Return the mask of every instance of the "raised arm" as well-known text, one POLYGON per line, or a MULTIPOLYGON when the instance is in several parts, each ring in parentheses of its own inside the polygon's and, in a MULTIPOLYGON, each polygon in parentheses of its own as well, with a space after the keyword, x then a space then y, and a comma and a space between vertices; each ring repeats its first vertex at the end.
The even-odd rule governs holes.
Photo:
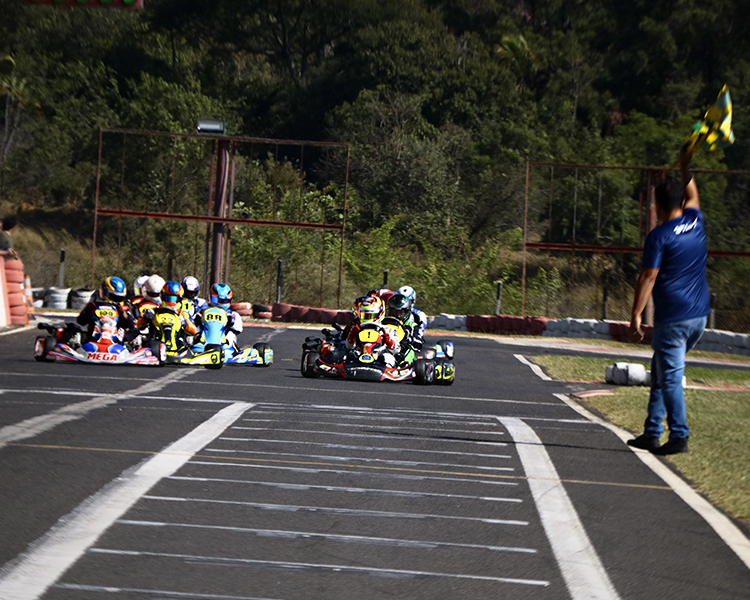
POLYGON ((692 153, 680 154, 680 163, 682 179, 682 183, 684 191, 683 204, 682 206, 683 210, 689 208, 700 209, 699 194, 695 180, 689 172, 688 167, 692 157, 692 153))

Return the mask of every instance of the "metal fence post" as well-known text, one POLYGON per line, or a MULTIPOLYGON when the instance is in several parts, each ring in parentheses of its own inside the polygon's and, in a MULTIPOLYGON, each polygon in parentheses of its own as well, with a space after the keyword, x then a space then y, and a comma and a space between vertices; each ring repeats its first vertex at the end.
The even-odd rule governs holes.
POLYGON ((60 257, 59 280, 59 287, 64 289, 65 265, 65 249, 61 247, 60 257))
POLYGON ((388 280, 389 270, 385 268, 383 276, 383 283, 382 288, 387 289, 388 285, 388 280))
POLYGON ((500 315, 501 300, 503 283, 502 281, 497 281, 497 290, 496 303, 495 308, 494 315, 500 315))
POLYGON ((276 302, 281 304, 283 281, 283 262, 280 258, 278 261, 277 274, 277 285, 276 302))

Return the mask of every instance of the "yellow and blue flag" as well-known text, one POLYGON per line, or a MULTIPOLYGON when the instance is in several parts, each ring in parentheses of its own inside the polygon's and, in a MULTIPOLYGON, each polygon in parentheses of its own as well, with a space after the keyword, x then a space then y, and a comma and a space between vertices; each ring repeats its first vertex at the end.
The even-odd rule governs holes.
POLYGON ((685 141, 683 145, 683 153, 691 153, 701 147, 707 150, 711 151, 719 147, 725 147, 734 143, 735 137, 732 128, 732 102, 727 85, 724 85, 714 105, 709 108, 702 121, 693 124, 691 134, 685 141))

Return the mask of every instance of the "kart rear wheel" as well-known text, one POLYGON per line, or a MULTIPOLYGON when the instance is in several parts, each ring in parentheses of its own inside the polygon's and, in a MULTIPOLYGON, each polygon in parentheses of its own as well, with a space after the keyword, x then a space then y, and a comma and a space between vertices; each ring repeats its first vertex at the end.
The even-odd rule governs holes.
POLYGON ((269 345, 265 343, 257 343, 252 346, 257 350, 262 362, 261 361, 260 366, 267 367, 271 365, 273 361, 273 357, 266 363, 265 354, 266 356, 266 351, 271 349, 269 345))
POLYGON ((414 365, 415 375, 414 382, 419 385, 429 385, 434 382, 435 368, 434 361, 421 358, 416 360, 414 365))
POLYGON ((50 336, 46 336, 43 338, 43 342, 39 342, 44 345, 41 348, 41 352, 39 355, 35 355, 35 360, 42 362, 54 362, 54 359, 48 358, 48 353, 53 350, 57 342, 55 338, 50 336))
POLYGON ((146 347, 150 350, 151 354, 159 360, 158 366, 164 366, 166 359, 166 346, 163 342, 153 339, 148 341, 148 343, 146 347))
POLYGON ((450 340, 442 339, 436 342, 435 346, 439 346, 444 353, 446 357, 450 359, 454 358, 454 345, 450 340))
POLYGON ((320 356, 318 352, 314 351, 304 351, 302 357, 300 370, 303 377, 310 378, 319 378, 320 374, 315 371, 314 366, 315 362, 320 356))

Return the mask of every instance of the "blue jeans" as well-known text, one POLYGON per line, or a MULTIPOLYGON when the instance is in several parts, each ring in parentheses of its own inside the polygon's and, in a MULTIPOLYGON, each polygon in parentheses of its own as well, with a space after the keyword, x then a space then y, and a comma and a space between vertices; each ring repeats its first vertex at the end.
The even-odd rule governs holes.
POLYGON ((686 420, 686 407, 682 383, 684 372, 686 353, 694 347, 700 339, 706 326, 706 317, 673 322, 654 325, 652 344, 654 352, 651 365, 651 387, 648 408, 648 415, 644 427, 645 436, 660 437, 663 431, 663 420, 666 414, 670 439, 686 438, 690 435, 686 420))

